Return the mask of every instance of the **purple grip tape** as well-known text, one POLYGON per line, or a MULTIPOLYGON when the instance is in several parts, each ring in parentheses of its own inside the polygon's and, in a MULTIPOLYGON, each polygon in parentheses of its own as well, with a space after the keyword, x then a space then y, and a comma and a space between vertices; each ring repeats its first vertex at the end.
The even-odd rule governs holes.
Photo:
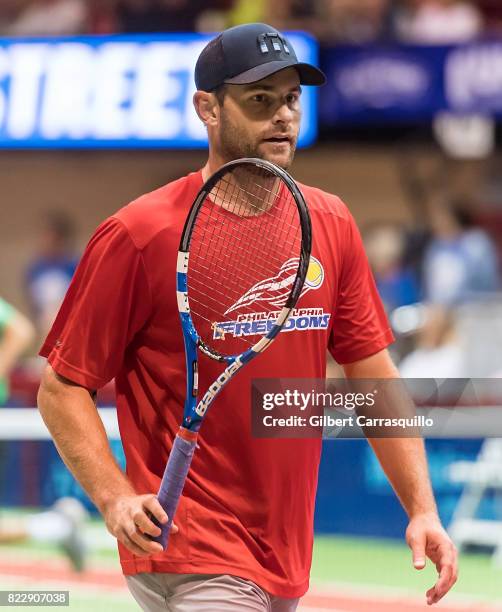
POLYGON ((188 441, 177 434, 174 441, 173 445, 161 483, 157 496, 160 503, 168 516, 168 523, 160 525, 153 516, 152 520, 161 528, 161 535, 150 538, 161 544, 165 550, 168 546, 169 534, 178 503, 183 489, 197 443, 196 439, 192 441, 188 441))

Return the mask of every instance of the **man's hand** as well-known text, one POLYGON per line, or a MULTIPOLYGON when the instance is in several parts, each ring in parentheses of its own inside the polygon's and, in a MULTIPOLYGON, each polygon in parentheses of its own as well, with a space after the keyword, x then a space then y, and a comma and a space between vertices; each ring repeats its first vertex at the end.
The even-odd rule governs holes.
MULTIPOLYGON (((48 364, 45 369, 38 395, 38 403, 41 415, 53 437, 60 455, 102 514, 109 532, 134 554, 142 557, 162 552, 162 546, 147 537, 160 535, 161 531, 151 518, 155 518, 159 524, 164 524, 169 520, 154 494, 137 495, 132 484, 117 463, 112 453, 105 430, 89 389, 62 377, 48 364)), ((177 533, 177 527, 173 524, 170 532, 177 533)))
MULTIPOLYGON (((109 502, 102 510, 103 515, 108 531, 133 553, 143 557, 162 552, 162 545, 149 539, 148 535, 155 537, 161 534, 160 528, 151 520, 151 516, 155 517, 159 523, 164 524, 168 521, 168 517, 154 494, 146 494, 142 495, 123 495, 109 502)), ((178 533, 178 527, 173 522, 170 533, 178 533)))
POLYGON ((406 533, 406 541, 412 551, 414 568, 421 570, 426 566, 426 556, 435 564, 439 576, 435 585, 426 592, 428 606, 436 603, 450 590, 457 580, 457 552, 455 546, 442 526, 436 512, 417 514, 411 518, 406 533))

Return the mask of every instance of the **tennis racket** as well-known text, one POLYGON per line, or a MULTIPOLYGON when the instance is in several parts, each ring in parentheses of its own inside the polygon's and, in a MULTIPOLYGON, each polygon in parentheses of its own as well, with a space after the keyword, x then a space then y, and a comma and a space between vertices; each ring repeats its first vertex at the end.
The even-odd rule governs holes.
POLYGON ((208 179, 199 192, 191 208, 183 230, 177 260, 177 301, 181 320, 186 356, 187 385, 183 421, 174 441, 157 496, 169 519, 167 524, 160 526, 162 534, 152 539, 167 547, 170 529, 196 447, 199 428, 211 404, 222 389, 240 369, 268 347, 284 326, 302 292, 309 263, 311 247, 311 223, 306 203, 299 189, 288 173, 271 163, 260 159, 246 158, 227 163, 208 179), (198 401, 198 351, 223 365, 222 371, 198 401))

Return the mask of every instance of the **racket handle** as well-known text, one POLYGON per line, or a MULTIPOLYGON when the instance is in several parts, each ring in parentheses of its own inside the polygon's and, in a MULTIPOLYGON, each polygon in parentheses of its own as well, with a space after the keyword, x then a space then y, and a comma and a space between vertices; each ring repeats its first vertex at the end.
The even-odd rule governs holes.
POLYGON ((161 529, 161 535, 150 538, 161 544, 165 550, 168 545, 169 536, 172 523, 191 463, 197 442, 197 433, 188 430, 181 427, 175 438, 164 473, 157 496, 161 505, 168 516, 168 522, 164 524, 160 524, 153 516, 152 519, 161 529))

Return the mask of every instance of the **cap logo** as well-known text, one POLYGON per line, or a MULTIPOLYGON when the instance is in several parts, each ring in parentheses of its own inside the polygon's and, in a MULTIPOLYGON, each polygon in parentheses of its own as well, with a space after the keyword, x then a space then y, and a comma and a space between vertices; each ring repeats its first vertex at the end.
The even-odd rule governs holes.
POLYGON ((271 45, 273 51, 280 52, 283 50, 286 54, 290 54, 290 51, 288 47, 285 39, 279 34, 275 32, 269 32, 258 35, 258 42, 260 50, 263 54, 269 53, 270 50, 269 45, 271 45))

